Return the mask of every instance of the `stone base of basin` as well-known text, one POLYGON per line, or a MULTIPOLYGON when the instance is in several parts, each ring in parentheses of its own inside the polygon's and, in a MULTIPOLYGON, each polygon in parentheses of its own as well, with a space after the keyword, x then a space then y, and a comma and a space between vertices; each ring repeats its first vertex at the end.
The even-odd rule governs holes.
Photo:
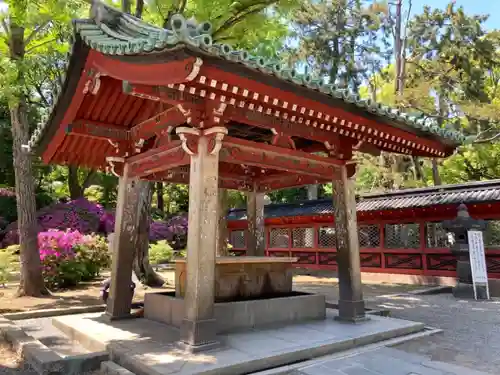
MULTIPOLYGON (((249 256, 239 257, 216 257, 215 280, 215 302, 238 301, 259 298, 265 296, 284 295, 292 293, 293 263, 297 261, 297 258, 284 257, 253 257, 249 256)), ((175 266, 175 274, 176 296, 180 298, 184 297, 186 282, 186 259, 177 259, 175 266)))
MULTIPOLYGON (((321 295, 293 292, 286 296, 271 298, 264 298, 234 302, 225 302, 215 303, 214 312, 217 325, 217 334, 268 326, 278 324, 288 324, 311 320, 325 319, 326 313, 325 296, 321 295)), ((184 299, 175 297, 175 293, 146 293, 144 304, 144 318, 167 324, 176 327, 180 327, 184 314, 184 299)))

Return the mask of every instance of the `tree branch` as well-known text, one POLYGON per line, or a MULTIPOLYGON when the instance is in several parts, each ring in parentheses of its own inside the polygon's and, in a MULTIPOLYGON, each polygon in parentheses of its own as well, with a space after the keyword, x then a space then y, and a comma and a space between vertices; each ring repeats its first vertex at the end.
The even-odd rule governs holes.
POLYGON ((50 43, 54 42, 58 40, 58 38, 56 37, 41 43, 30 48, 28 48, 26 49, 26 53, 28 53, 38 48, 50 43))
POLYGON ((477 144, 481 144, 490 143, 500 138, 500 133, 497 133, 497 134, 489 138, 483 139, 477 139, 472 143, 477 144))
POLYGON ((267 0, 258 2, 251 5, 242 11, 237 15, 226 20, 211 36, 216 40, 216 36, 221 33, 232 27, 250 15, 259 13, 261 11, 266 7, 275 3, 278 0, 267 0), (256 7, 253 9, 249 9, 254 6, 256 7))
POLYGON ((5 20, 6 19, 2 19, 1 22, 2 28, 3 26, 4 31, 7 36, 7 39, 10 38, 10 30, 5 20))
POLYGON ((49 20, 47 21, 39 26, 40 27, 35 28, 31 33, 26 39, 25 41, 25 45, 28 46, 30 42, 34 41, 33 40, 40 31, 50 24, 51 21, 49 20))

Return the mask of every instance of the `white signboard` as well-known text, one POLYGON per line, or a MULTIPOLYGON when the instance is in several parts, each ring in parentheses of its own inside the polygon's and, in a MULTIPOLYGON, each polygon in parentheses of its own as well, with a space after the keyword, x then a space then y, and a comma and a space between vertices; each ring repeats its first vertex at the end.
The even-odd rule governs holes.
POLYGON ((481 285, 486 287, 487 297, 489 299, 488 279, 486 262, 483 238, 483 233, 480 231, 476 231, 472 230, 468 232, 468 237, 470 260, 472 275, 475 299, 477 299, 476 285, 481 285))

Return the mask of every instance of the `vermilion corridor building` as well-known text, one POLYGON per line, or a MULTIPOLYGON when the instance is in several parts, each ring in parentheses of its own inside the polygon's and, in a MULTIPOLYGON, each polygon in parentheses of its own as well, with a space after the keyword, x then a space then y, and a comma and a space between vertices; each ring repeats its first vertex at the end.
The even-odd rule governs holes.
MULTIPOLYGON (((397 274, 392 280, 415 282, 435 281, 435 276, 455 278, 456 274, 456 259, 450 252, 448 234, 442 229, 441 221, 455 218, 459 203, 465 203, 472 217, 487 220, 488 225, 484 237, 489 278, 500 279, 500 180, 491 181, 406 190, 390 193, 366 195, 357 198, 358 233, 360 252, 361 268, 366 274, 373 273, 390 275, 397 274), (424 276, 417 279, 412 276, 424 276)), ((334 211, 331 199, 324 199, 288 204, 273 204, 265 207, 265 254, 272 256, 293 256, 299 258, 298 265, 305 268, 335 270, 337 265, 334 211)), ((229 238, 235 255, 245 255, 246 243, 246 209, 234 209, 228 215, 229 238)), ((378 280, 391 280, 389 276, 378 275, 378 280)))

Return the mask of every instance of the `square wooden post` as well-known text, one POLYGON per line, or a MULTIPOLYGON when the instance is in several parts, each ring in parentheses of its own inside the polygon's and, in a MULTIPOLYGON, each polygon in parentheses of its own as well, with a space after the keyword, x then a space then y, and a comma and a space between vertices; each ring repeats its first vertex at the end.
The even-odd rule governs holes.
POLYGON ((129 178, 128 173, 129 166, 125 163, 123 175, 119 180, 118 197, 116 211, 115 230, 112 242, 112 265, 111 280, 107 304, 106 313, 111 319, 120 319, 129 317, 133 295, 133 290, 131 289, 133 266, 133 261, 135 253, 134 244, 136 243, 135 239, 138 234, 138 225, 126 226, 126 224, 135 223, 137 220, 139 199, 134 195, 138 193, 134 186, 137 181, 129 178))
MULTIPOLYGON (((216 338, 216 323, 214 317, 215 278, 215 266, 217 242, 218 218, 218 175, 220 140, 218 145, 214 145, 210 137, 202 135, 195 138, 197 151, 188 150, 191 155, 190 169, 188 235, 187 248, 185 305, 185 313, 180 330, 180 343, 183 348, 193 352, 210 349, 218 344, 216 338)), ((189 147, 186 143, 184 147, 189 147)))
POLYGON ((366 319, 365 314, 365 309, 362 292, 359 245, 354 184, 354 180, 349 178, 346 166, 341 166, 339 179, 333 181, 333 200, 337 245, 337 256, 339 287, 339 312, 338 319, 343 321, 356 322, 366 319))
POLYGON ((248 236, 246 243, 247 245, 247 250, 246 255, 255 256, 265 256, 265 232, 264 209, 264 193, 258 193, 255 188, 253 191, 247 193, 247 206, 248 236))

